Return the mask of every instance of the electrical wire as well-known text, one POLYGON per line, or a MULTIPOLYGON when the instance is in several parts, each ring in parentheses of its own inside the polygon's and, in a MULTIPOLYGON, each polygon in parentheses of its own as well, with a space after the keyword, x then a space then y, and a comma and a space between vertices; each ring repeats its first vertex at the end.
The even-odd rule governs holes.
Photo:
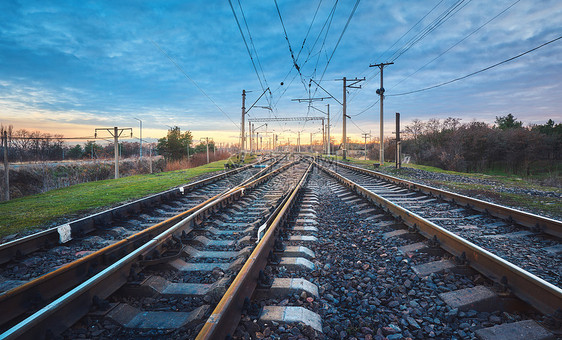
POLYGON ((454 4, 449 7, 446 11, 440 14, 437 18, 424 28, 421 32, 417 34, 413 37, 390 57, 392 63, 424 38, 431 33, 465 7, 469 3, 473 0, 468 0, 463 6, 459 8, 466 0, 459 0, 454 4))
POLYGON ((237 129, 240 129, 239 125, 233 121, 229 115, 223 110, 218 105, 193 79, 182 69, 180 65, 175 62, 157 43, 152 40, 150 40, 160 51, 162 53, 171 61, 182 74, 194 84, 196 88, 212 102, 231 122, 235 125, 237 129))
POLYGON ((240 23, 236 14, 231 0, 229 0, 229 4, 231 8, 234 17, 245 45, 247 51, 251 60, 251 62, 259 82, 262 89, 262 90, 265 89, 264 85, 258 71, 251 52, 246 39, 242 30, 240 23))
POLYGON ((516 0, 516 1, 493 17, 467 35, 437 56, 412 73, 400 81, 391 88, 393 88, 397 86, 404 81, 408 79, 427 66, 442 56, 461 43, 477 32, 484 27, 520 2, 520 0, 516 0))
POLYGON ((453 79, 439 84, 423 88, 417 90, 394 94, 386 95, 389 96, 399 96, 411 94, 428 90, 450 84, 454 82, 459 81, 491 69, 503 64, 514 60, 518 58, 559 40, 562 39, 562 35, 556 38, 542 44, 529 50, 507 59, 492 65, 471 73, 464 76, 453 79))
POLYGON ((355 4, 351 12, 343 29, 333 50, 327 62, 321 77, 319 83, 321 82, 330 63, 346 31, 349 25, 349 24, 353 17, 360 2, 360 0, 356 0, 355 4))
MULTIPOLYGON (((241 4, 240 0, 238 0, 238 4, 240 9, 245 26, 248 33, 249 40, 254 52, 263 79, 265 84, 265 87, 260 83, 262 90, 265 91, 265 88, 269 88, 269 84, 268 83, 260 60, 258 55, 257 50, 254 44, 252 36, 246 19, 244 11, 241 4)), ((269 96, 265 95, 269 105, 271 106, 271 104, 272 98, 270 98, 271 94, 271 92, 269 92, 269 96)), ((257 69, 256 72, 257 74, 257 69)), ((259 75, 258 78, 259 80, 259 75)))

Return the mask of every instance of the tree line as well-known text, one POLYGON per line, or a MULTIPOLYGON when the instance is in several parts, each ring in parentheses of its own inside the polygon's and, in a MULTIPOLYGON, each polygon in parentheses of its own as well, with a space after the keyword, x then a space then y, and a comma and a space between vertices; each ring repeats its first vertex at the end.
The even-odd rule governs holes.
POLYGON ((435 166, 448 170, 470 172, 496 170, 522 175, 528 175, 544 172, 560 171, 562 167, 562 123, 556 124, 551 118, 544 124, 531 125, 526 127, 511 114, 496 117, 495 124, 491 125, 483 122, 477 122, 461 123, 461 119, 449 117, 443 121, 436 119, 431 119, 426 122, 416 119, 404 129, 408 137, 402 141, 402 153, 410 155, 415 163, 419 164, 435 166))
MULTIPOLYGON (((46 133, 21 129, 16 130, 11 126, 0 125, 0 135, 7 131, 8 139, 8 158, 10 162, 51 161, 114 158, 114 143, 102 144, 93 140, 80 144, 67 144, 63 135, 46 133)), ((195 146, 191 146, 193 139, 190 131, 183 132, 176 126, 168 131, 167 136, 159 139, 157 144, 143 143, 143 155, 148 156, 149 148, 153 148, 153 155, 161 155, 170 160, 178 160, 190 155, 207 152, 207 144, 202 142, 195 146)), ((123 158, 135 157, 140 155, 140 142, 119 142, 119 155, 123 158)), ((209 141, 209 151, 214 152, 215 145, 213 141, 209 141)), ((0 145, 0 160, 4 160, 3 145, 0 145)))

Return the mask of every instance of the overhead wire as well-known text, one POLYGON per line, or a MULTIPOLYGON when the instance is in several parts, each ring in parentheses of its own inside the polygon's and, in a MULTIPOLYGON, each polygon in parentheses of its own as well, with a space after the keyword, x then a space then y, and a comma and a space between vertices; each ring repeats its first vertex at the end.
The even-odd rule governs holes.
POLYGON ((477 28, 460 40, 447 49, 431 60, 419 68, 414 72, 404 78, 392 87, 393 88, 397 86, 414 75, 421 70, 439 58, 464 41, 494 20, 510 9, 522 0, 516 0, 510 5, 504 9, 496 15, 477 28))
POLYGON ((229 115, 203 90, 183 69, 180 65, 165 52, 155 41, 151 40, 150 40, 160 51, 162 53, 171 61, 182 74, 194 84, 196 88, 212 102, 215 106, 220 111, 235 125, 237 129, 240 129, 239 125, 233 121, 229 115))
POLYGON ((469 0, 465 3, 466 0, 458 0, 455 4, 451 5, 447 10, 442 13, 428 25, 419 33, 415 35, 405 44, 392 55, 390 59, 391 63, 395 61, 406 52, 432 32, 457 13, 464 8, 464 7, 473 0, 469 0), (460 7, 464 2, 464 6, 460 7))
POLYGON ((253 67, 259 82, 262 89, 265 89, 264 85, 258 71, 253 57, 242 29, 231 0, 229 0, 229 4, 231 8, 232 12, 241 35, 244 42, 244 44, 248 53, 253 67))
POLYGON ((548 45, 562 39, 562 35, 556 38, 551 40, 531 49, 512 57, 484 68, 461 77, 460 77, 444 82, 431 86, 411 91, 395 94, 390 94, 386 96, 399 96, 411 94, 420 92, 432 89, 450 84, 470 77, 475 75, 486 71, 506 63, 514 60, 548 45))
MULTIPOLYGON (((264 92, 266 88, 270 88, 268 83, 260 60, 258 55, 257 50, 254 44, 252 36, 246 19, 244 11, 242 7, 241 2, 242 1, 238 0, 238 4, 240 9, 245 26, 247 31, 251 46, 252 46, 262 77, 265 84, 265 88, 261 82, 260 80, 260 83, 261 87, 264 92)), ((272 98, 266 96, 266 98, 270 106, 271 106, 272 98)), ((270 95, 271 97, 271 93, 270 91, 270 95)), ((251 54, 250 57, 251 59, 251 54)), ((257 74, 257 69, 256 72, 257 74)), ((259 75, 258 78, 259 80, 259 75)))

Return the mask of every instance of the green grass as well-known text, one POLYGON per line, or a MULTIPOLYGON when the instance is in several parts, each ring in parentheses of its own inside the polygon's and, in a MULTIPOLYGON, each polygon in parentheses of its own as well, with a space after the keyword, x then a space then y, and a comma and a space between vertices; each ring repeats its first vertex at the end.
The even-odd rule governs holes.
POLYGON ((26 229, 49 226, 59 222, 63 219, 73 219, 86 212, 106 207, 114 206, 126 201, 137 199, 187 183, 193 178, 205 173, 223 170, 226 159, 195 168, 154 174, 138 175, 115 179, 84 183, 39 194, 16 199, 0 203, 0 237, 12 234, 26 229))

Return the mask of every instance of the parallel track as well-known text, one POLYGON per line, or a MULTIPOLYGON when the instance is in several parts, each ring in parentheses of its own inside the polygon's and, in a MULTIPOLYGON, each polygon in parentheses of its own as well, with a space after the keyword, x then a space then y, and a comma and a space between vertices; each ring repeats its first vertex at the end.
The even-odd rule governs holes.
MULTIPOLYGON (((136 281, 144 268, 172 261, 177 268, 177 262, 182 255, 194 260, 193 265, 185 264, 194 268, 214 266, 225 271, 235 268, 236 264, 224 262, 233 252, 227 251, 218 255, 213 249, 213 241, 195 236, 202 230, 199 226, 203 226, 211 215, 218 212, 247 195, 248 191, 259 192, 258 187, 278 175, 287 176, 286 172, 293 164, 287 164, 251 182, 208 200, 183 214, 180 221, 152 233, 152 239, 141 245, 137 245, 121 255, 118 260, 48 305, 5 332, 0 337, 5 338, 23 337, 28 338, 42 338, 49 334, 58 334, 68 328, 82 315, 88 312, 93 305, 98 305, 126 282, 136 281), (211 246, 211 251, 198 250, 189 245, 194 243, 211 246), (218 256, 216 265, 200 263, 204 258, 218 256)), ((242 233, 228 230, 220 231, 220 222, 214 222, 215 227, 208 229, 221 240, 233 233, 237 235, 242 233)), ((249 209, 258 209, 243 214, 247 218, 253 216, 261 219, 260 215, 269 209, 267 205, 260 208, 252 203, 249 209)), ((280 196, 276 193, 269 195, 266 201, 277 200, 280 196)), ((245 201, 257 199, 251 195, 245 201)), ((237 225, 246 223, 242 220, 233 224, 237 225)), ((198 309, 198 313, 205 314, 204 309, 198 309)), ((190 271, 199 269, 183 269, 179 271, 190 271)), ((288 186, 281 181, 282 187, 288 186)), ((232 211, 242 208, 240 205, 232 211)), ((245 249, 240 249, 243 256, 245 249)))
MULTIPOLYGON (((551 315, 559 313, 562 305, 562 289, 558 286, 559 282, 548 282, 524 269, 507 260, 460 236, 458 230, 453 233, 451 225, 438 225, 440 216, 438 212, 458 210, 459 216, 443 219, 456 225, 458 229, 474 223, 473 219, 482 217, 467 210, 453 207, 438 208, 434 205, 444 204, 429 195, 420 196, 414 189, 424 192, 428 192, 442 200, 452 202, 468 208, 475 209, 508 218, 510 223, 516 221, 524 226, 540 226, 535 232, 542 230, 549 235, 561 236, 562 222, 530 214, 478 200, 398 179, 371 171, 339 163, 329 166, 320 166, 324 171, 355 191, 401 220, 413 230, 417 231, 427 238, 436 241, 442 248, 466 262, 472 267, 499 284, 507 287, 517 296, 542 312, 551 315), (432 204, 431 208, 420 209, 426 204, 432 204)), ((554 274, 555 279, 559 280, 560 260, 555 257, 548 262, 553 266, 546 270, 554 274)), ((521 233, 501 238, 495 235, 502 244, 507 241, 511 244, 519 237, 524 237, 528 234, 521 233)), ((521 258, 532 258, 535 253, 525 253, 526 249, 522 247, 517 249, 521 258)), ((544 244, 558 248, 560 240, 547 238, 544 244)), ((494 229, 507 223, 489 223, 490 227, 494 229)), ((537 248, 546 247, 539 244, 537 248)), ((485 235, 477 239, 487 238, 485 235)), ((481 225, 482 230, 487 226, 481 225)))

